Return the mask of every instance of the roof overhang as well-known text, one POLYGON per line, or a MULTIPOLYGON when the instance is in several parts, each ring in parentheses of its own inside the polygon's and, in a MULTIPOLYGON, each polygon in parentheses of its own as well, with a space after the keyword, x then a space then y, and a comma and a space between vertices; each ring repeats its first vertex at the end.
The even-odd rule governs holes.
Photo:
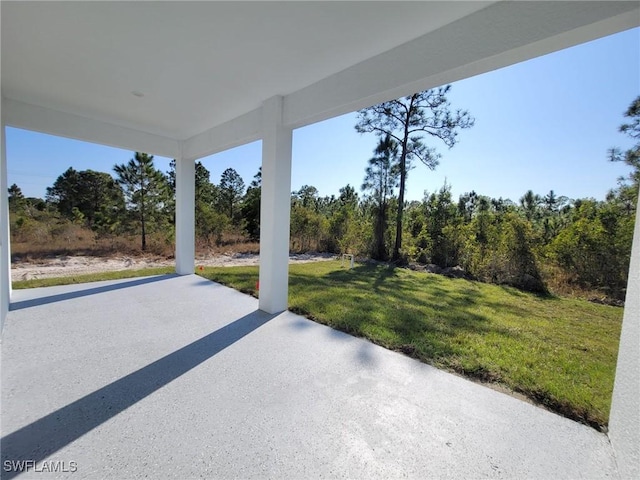
POLYGON ((0 3, 2 22, 2 121, 7 125, 170 157, 198 158, 261 138, 262 102, 275 96, 283 96, 284 123, 294 129, 390 99, 476 75, 640 25, 640 2, 634 1, 382 2, 9 2, 0 3))

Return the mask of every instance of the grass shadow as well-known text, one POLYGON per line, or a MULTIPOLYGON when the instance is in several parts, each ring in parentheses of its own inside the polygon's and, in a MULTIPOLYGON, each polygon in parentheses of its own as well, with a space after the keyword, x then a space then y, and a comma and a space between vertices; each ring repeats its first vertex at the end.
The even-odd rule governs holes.
POLYGON ((19 301, 10 303, 9 310, 14 311, 58 302, 122 289, 150 283, 172 279, 178 277, 176 273, 156 276, 139 278, 132 280, 90 288, 82 288, 78 290, 59 294, 19 301))

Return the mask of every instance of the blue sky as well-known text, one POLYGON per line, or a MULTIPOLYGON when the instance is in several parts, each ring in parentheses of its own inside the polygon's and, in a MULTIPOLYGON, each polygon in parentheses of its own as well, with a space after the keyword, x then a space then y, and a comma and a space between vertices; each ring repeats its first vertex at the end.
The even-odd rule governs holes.
MULTIPOLYGON (((408 174, 407 195, 408 200, 421 200, 425 190, 431 192, 439 189, 446 180, 451 185, 454 197, 471 190, 481 194, 518 200, 528 188, 544 195, 552 189, 558 194, 574 198, 592 197, 603 200, 607 191, 616 186, 616 178, 629 172, 628 166, 606 162, 607 149, 613 147, 629 148, 634 142, 618 132, 618 126, 624 121, 623 114, 633 99, 640 94, 640 29, 636 28, 526 62, 454 83, 449 98, 453 107, 467 109, 477 119, 474 128, 460 132, 458 144, 450 150, 436 141, 432 143, 442 155, 440 166, 434 172, 419 164, 408 174)), ((306 184, 315 186, 322 196, 336 194, 341 187, 351 183, 359 191, 367 163, 377 142, 375 135, 355 133, 356 114, 352 113, 294 131, 293 148, 292 191, 306 184)), ((113 164, 128 162, 133 152, 15 129, 7 128, 8 181, 19 185, 26 196, 44 197, 46 188, 71 165, 77 170, 90 169, 112 173, 113 164)), ((248 185, 260 165, 262 144, 256 142, 200 160, 211 173, 211 181, 218 183, 222 172, 229 167, 235 168, 248 185)), ((155 156, 157 167, 166 173, 170 159, 155 156)))

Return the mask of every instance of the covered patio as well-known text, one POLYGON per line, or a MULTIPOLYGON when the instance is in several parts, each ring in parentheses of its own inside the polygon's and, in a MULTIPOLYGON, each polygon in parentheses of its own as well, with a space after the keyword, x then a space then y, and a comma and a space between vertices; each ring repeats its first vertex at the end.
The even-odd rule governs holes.
POLYGON ((54 452, 87 461, 86 477, 144 476, 154 464, 164 476, 195 476, 426 476, 474 477, 486 475, 529 476, 616 476, 613 453, 622 479, 640 473, 640 381, 640 235, 637 221, 609 435, 613 451, 606 437, 525 404, 284 313, 287 303, 292 130, 378 103, 505 66, 640 25, 638 1, 481 2, 1 2, 2 25, 0 211, 0 318, 3 328, 3 458, 44 459, 54 452), (176 277, 28 292, 11 292, 5 126, 17 127, 176 159, 176 277), (256 140, 262 140, 260 295, 258 303, 194 276, 194 168, 196 159, 256 140), (425 382, 434 391, 452 389, 448 397, 424 395, 425 382), (91 439, 108 431, 106 448, 91 439), (396 459, 402 467, 397 471, 386 470, 396 459))
MULTIPOLYGON (((268 314, 259 310, 255 299, 195 275, 170 275, 89 284, 16 291, 5 329, 2 361, 3 478, 14 478, 16 471, 7 471, 5 461, 35 460, 39 471, 48 465, 75 466, 76 472, 50 474, 58 478, 463 478, 618 478, 613 451, 606 435, 510 396, 434 368, 288 312, 268 314)), ((49 477, 32 469, 23 478, 49 477)))

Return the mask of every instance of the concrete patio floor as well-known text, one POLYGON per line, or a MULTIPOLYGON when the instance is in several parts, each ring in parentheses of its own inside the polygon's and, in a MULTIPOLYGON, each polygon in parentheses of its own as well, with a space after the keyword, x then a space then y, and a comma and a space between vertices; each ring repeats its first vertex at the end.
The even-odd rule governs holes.
POLYGON ((164 276, 15 291, 2 342, 2 479, 17 476, 7 461, 34 460, 37 467, 17 478, 177 478, 423 478, 617 478, 614 456, 606 435, 530 404, 287 312, 273 316, 258 311, 256 300, 198 276, 164 276), (45 473, 52 468, 78 471, 45 473))

